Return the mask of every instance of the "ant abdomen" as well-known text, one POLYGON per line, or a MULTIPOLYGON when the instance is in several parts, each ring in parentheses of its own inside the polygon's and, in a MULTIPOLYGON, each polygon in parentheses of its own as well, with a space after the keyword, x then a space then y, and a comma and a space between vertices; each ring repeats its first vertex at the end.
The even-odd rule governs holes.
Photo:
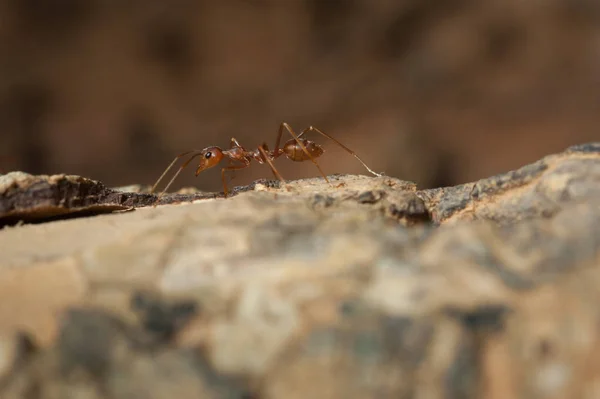
POLYGON ((293 139, 286 142, 283 147, 283 151, 288 159, 297 162, 301 162, 306 161, 310 159, 310 157, 317 158, 322 155, 324 151, 322 147, 318 144, 312 141, 304 139, 300 139, 300 140, 306 149, 308 154, 304 151, 300 145, 293 139))

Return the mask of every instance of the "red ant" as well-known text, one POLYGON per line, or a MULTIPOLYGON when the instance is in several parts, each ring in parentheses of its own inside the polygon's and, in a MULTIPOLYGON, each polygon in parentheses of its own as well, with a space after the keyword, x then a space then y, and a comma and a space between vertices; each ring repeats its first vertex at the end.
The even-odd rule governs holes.
POLYGON ((215 145, 199 150, 193 150, 177 155, 151 189, 153 194, 157 186, 167 173, 181 157, 192 154, 188 160, 184 162, 163 191, 162 195, 166 192, 182 170, 187 167, 194 158, 200 157, 200 163, 195 173, 196 177, 203 171, 219 164, 225 157, 229 158, 229 165, 221 170, 225 198, 228 193, 225 176, 225 171, 233 171, 249 167, 252 159, 261 164, 267 163, 276 177, 285 185, 285 181, 272 162, 282 155, 295 162, 300 162, 311 160, 315 165, 327 183, 331 184, 315 159, 323 154, 324 150, 319 144, 301 137, 306 133, 314 131, 330 139, 356 158, 369 172, 379 177, 383 175, 373 171, 351 150, 334 138, 318 129, 311 126, 302 131, 299 135, 295 134, 292 128, 285 122, 280 125, 274 150, 269 150, 265 142, 255 150, 247 150, 239 144, 235 138, 231 138, 229 149, 223 150, 215 145), (286 142, 280 147, 281 140, 284 128, 288 131, 293 138, 286 142))

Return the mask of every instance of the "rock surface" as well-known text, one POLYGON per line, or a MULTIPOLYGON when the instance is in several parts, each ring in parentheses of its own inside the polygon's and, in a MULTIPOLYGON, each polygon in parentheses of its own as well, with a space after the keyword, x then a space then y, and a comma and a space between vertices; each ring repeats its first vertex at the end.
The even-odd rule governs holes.
MULTIPOLYGON (((585 144, 551 156, 515 171, 456 187, 420 190, 412 183, 389 177, 331 176, 332 187, 318 177, 281 184, 262 180, 226 199, 214 193, 173 194, 163 197, 155 208, 156 197, 139 190, 110 189, 81 177, 18 177, 37 185, 14 185, 16 174, 4 175, 0 189, 0 210, 6 214, 18 208, 21 216, 37 212, 33 192, 43 192, 43 201, 65 212, 101 204, 120 210, 134 206, 132 212, 4 227, 0 232, 0 398, 10 398, 349 398, 591 398, 600 396, 599 334, 600 266, 600 144, 585 144)), ((36 223, 48 215, 39 213, 36 223)))

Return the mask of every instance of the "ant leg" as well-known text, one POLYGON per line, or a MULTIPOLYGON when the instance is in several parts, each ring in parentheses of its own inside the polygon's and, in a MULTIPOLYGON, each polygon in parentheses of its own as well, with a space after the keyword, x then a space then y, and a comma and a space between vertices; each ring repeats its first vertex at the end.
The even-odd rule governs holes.
POLYGON ((236 139, 232 137, 230 141, 230 146, 229 148, 231 149, 235 147, 241 147, 241 145, 239 143, 236 139))
POLYGON ((382 177, 384 175, 379 173, 375 172, 368 167, 356 153, 341 143, 336 139, 328 134, 325 133, 317 128, 310 126, 301 133, 301 135, 307 132, 311 131, 315 131, 325 137, 333 141, 345 150, 356 158, 369 172, 378 177, 382 177))
POLYGON ((284 122, 282 123, 281 123, 279 128, 277 137, 273 153, 275 156, 279 156, 278 155, 280 148, 279 148, 283 132, 284 126, 287 124, 284 122))
MULTIPOLYGON (((277 156, 279 155, 280 147, 281 140, 284 129, 288 129, 288 133, 291 129, 291 127, 286 122, 282 122, 284 123, 281 123, 279 128, 277 137, 274 150, 273 153, 277 156)), ((306 132, 306 128, 305 131, 296 136, 299 138, 306 132)))
POLYGON ((171 163, 166 169, 153 186, 150 192, 150 193, 154 193, 158 185, 162 180, 168 172, 180 158, 186 155, 190 154, 194 152, 199 152, 199 150, 191 150, 178 155, 175 158, 171 163))
MULTIPOLYGON (((238 139, 236 139, 232 137, 230 141, 230 145, 229 149, 237 148, 241 148, 241 146, 237 140, 238 139)), ((232 181, 235 177, 234 169, 233 169, 231 174, 230 172, 230 181, 232 181)), ((229 159, 228 164, 228 166, 230 166, 234 165, 234 161, 233 159, 229 159)))
POLYGON ((282 126, 285 127, 305 153, 313 163, 316 166, 327 183, 331 185, 330 181, 329 180, 319 165, 314 158, 313 158, 304 145, 300 140, 299 137, 303 135, 308 129, 305 129, 300 135, 296 135, 293 131, 293 130, 287 123, 283 123, 282 126))
POLYGON ((226 198, 228 194, 228 190, 227 188, 225 172, 228 171, 233 171, 241 169, 246 168, 250 165, 249 162, 239 165, 240 164, 231 166, 232 162, 230 160, 229 166, 225 168, 222 168, 221 175, 222 173, 222 181, 224 189, 224 195, 226 198))
POLYGON ((270 167, 273 173, 286 187, 289 192, 289 186, 288 188, 287 183, 285 180, 278 171, 269 157, 266 150, 264 148, 264 144, 258 147, 258 149, 263 157, 270 167))
MULTIPOLYGON (((229 170, 232 172, 228 175, 230 176, 229 180, 232 181, 235 179, 235 173, 236 168, 229 170)), ((231 158, 228 162, 228 167, 230 167, 235 166, 234 162, 231 158)))

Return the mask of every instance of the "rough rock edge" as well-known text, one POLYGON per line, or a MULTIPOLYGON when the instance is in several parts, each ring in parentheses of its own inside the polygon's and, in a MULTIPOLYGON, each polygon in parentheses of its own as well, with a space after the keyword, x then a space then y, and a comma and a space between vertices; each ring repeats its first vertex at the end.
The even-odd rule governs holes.
MULTIPOLYGON (((119 188, 108 188, 101 182, 74 175, 41 175, 35 176, 20 172, 13 172, 6 175, 0 175, 0 226, 19 222, 36 223, 71 217, 88 216, 149 206, 192 202, 207 199, 224 198, 223 193, 200 192, 184 188, 178 192, 159 196, 149 193, 148 186, 136 185, 119 188)), ((416 191, 416 195, 424 202, 428 220, 438 225, 482 199, 497 196, 530 183, 541 176, 556 161, 572 154, 579 154, 583 156, 600 154, 600 143, 587 143, 569 147, 561 153, 549 155, 533 163, 514 170, 462 185, 416 191)), ((254 191, 259 185, 277 189, 281 187, 281 182, 274 180, 260 179, 246 186, 235 186, 229 196, 234 196, 247 191, 254 191)), ((294 182, 298 185, 313 179, 301 179, 294 182)))
POLYGON ((546 156, 535 162, 514 170, 499 174, 476 181, 455 186, 421 190, 416 193, 425 203, 432 215, 433 221, 436 225, 442 223, 481 200, 485 198, 492 198, 529 184, 540 177, 545 172, 557 161, 573 154, 585 156, 594 155, 600 155, 600 142, 592 142, 571 146, 562 152, 546 156))

